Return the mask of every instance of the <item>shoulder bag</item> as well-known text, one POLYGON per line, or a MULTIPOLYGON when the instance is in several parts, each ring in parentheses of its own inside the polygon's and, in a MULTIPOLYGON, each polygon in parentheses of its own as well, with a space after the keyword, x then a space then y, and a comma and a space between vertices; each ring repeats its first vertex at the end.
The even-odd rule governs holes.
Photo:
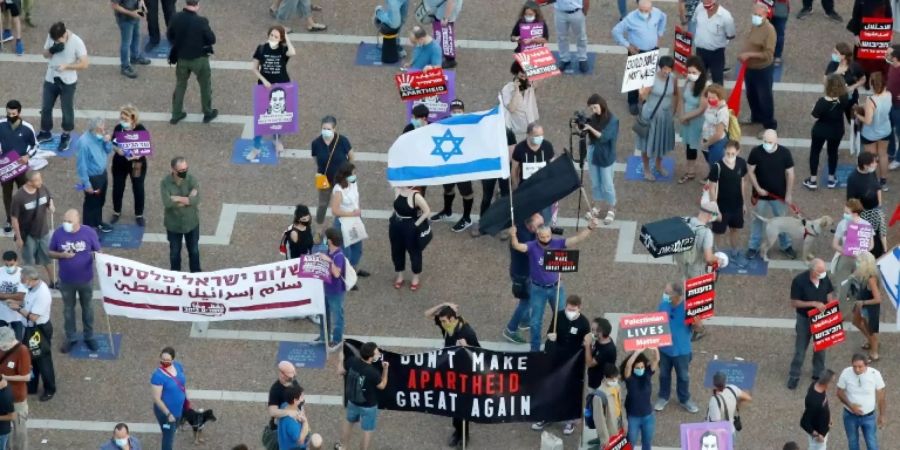
POLYGON ((192 409, 191 403, 187 396, 186 389, 185 387, 177 377, 172 375, 161 367, 157 368, 165 375, 172 379, 185 396, 185 399, 182 406, 182 415, 188 410, 192 409))
POLYGON ((317 173, 315 176, 315 185, 318 190, 326 190, 332 187, 326 175, 331 160, 333 156, 336 149, 336 146, 340 136, 336 133, 332 142, 331 148, 329 152, 329 157, 326 163, 324 171, 326 173, 317 173))
MULTIPOLYGON (((420 23, 425 25, 433 23, 435 19, 434 15, 436 11, 430 11, 425 4, 425 0, 420 0, 417 5, 414 12, 416 18, 420 23)), ((436 6, 435 10, 443 6, 446 1, 445 0, 436 6)))
POLYGON ((669 76, 667 76, 662 96, 660 97, 649 118, 645 119, 639 114, 635 122, 632 126, 632 130, 639 138, 645 138, 649 135, 650 125, 667 92, 670 79, 669 76))

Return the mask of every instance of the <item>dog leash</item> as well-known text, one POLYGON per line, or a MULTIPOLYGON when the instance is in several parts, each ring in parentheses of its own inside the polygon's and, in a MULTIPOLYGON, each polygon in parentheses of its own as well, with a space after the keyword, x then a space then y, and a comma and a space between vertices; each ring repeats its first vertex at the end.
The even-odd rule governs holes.
MULTIPOLYGON (((776 200, 781 202, 785 204, 794 214, 803 219, 803 215, 799 208, 793 203, 787 203, 785 198, 769 192, 768 195, 776 200)), ((755 206, 760 198, 754 189, 754 193, 751 197, 751 205, 755 206)))

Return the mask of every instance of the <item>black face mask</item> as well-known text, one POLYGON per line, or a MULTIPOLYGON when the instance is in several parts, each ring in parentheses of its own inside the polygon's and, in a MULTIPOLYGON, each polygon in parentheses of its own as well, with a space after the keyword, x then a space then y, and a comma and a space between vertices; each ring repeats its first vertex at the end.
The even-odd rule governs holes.
POLYGON ((7 114, 6 119, 7 117, 7 121, 11 124, 15 123, 18 119, 18 116, 14 116, 10 115, 7 114))
POLYGON ((182 171, 177 171, 176 173, 177 177, 182 179, 186 178, 188 171, 186 170, 182 171))
POLYGON ((530 86, 530 84, 529 80, 525 79, 519 79, 520 84, 519 85, 520 90, 523 91, 527 90, 530 86))

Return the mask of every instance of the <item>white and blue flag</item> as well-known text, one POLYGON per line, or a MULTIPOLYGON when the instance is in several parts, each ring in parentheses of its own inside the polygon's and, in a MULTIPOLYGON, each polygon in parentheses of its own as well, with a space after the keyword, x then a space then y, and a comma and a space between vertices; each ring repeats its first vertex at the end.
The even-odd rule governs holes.
POLYGON ((490 110, 452 116, 401 135, 388 150, 387 180, 394 186, 419 186, 436 185, 491 178, 507 178, 509 174, 509 158, 503 109, 498 106, 490 110))
POLYGON ((889 252, 884 254, 878 259, 877 264, 885 290, 889 297, 897 312, 897 324, 900 328, 900 246, 896 246, 889 252))

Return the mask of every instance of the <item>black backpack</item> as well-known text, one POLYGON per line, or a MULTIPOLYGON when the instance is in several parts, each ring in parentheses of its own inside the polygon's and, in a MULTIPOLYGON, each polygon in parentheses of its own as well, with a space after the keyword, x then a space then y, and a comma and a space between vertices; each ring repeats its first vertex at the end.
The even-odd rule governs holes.
POLYGON ((347 371, 345 383, 345 396, 346 400, 357 405, 362 405, 366 403, 364 383, 365 385, 365 377, 352 368, 347 371))

